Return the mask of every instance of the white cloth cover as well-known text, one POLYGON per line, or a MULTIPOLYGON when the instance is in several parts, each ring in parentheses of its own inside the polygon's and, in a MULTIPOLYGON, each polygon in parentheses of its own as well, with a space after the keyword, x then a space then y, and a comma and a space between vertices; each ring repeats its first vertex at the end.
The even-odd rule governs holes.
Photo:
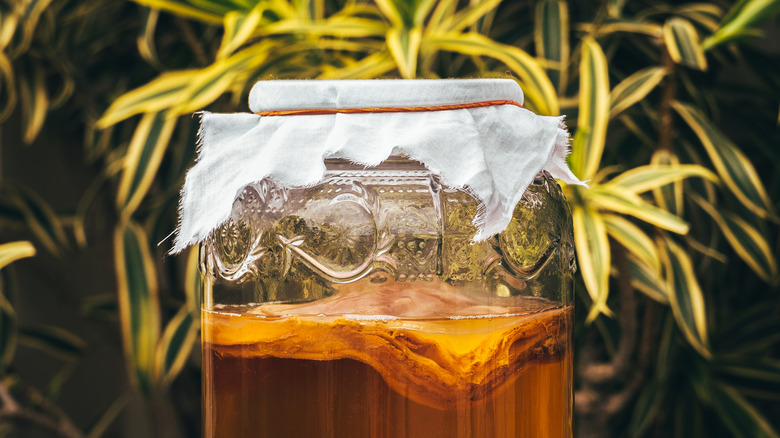
MULTIPOLYGON (((234 200, 248 184, 269 178, 279 185, 293 188, 315 185, 325 176, 325 158, 342 158, 369 167, 376 166, 391 155, 404 154, 422 163, 446 185, 466 190, 481 203, 473 224, 479 229, 473 240, 481 241, 504 230, 511 220, 514 208, 537 173, 545 169, 554 177, 568 184, 582 184, 570 171, 565 161, 569 139, 562 117, 543 117, 513 104, 464 109, 414 112, 271 116, 261 116, 251 113, 225 114, 202 113, 197 162, 187 173, 181 197, 179 225, 172 253, 178 253, 190 245, 199 243, 229 218, 234 200)), ((274 110, 435 106, 501 100, 523 103, 523 92, 512 79, 450 79, 436 80, 260 81, 250 91, 249 106, 253 112, 274 110)))

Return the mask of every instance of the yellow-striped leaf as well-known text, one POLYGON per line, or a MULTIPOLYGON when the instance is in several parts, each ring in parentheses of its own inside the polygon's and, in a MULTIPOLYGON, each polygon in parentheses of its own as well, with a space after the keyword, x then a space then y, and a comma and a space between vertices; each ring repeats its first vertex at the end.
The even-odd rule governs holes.
POLYGON ((760 32, 753 28, 760 22, 780 13, 780 2, 773 0, 743 0, 736 3, 723 19, 719 29, 712 35, 706 39, 703 43, 704 50, 710 50, 716 46, 746 37, 761 35, 760 32))
POLYGON ((724 135, 698 110, 688 105, 675 101, 672 106, 686 122, 698 137, 708 154, 721 178, 741 203, 762 218, 768 218, 774 216, 773 204, 768 195, 753 165, 740 149, 729 139, 724 135))
MULTIPOLYGON (((683 185, 681 180, 652 189, 653 195, 657 205, 661 208, 679 216, 683 215, 683 185)), ((668 166, 675 167, 680 165, 678 157, 670 151, 663 149, 655 152, 651 158, 651 164, 658 166, 668 166)))
POLYGON ((707 64, 703 49, 700 43, 698 33, 695 27, 688 21, 682 18, 676 17, 666 21, 663 29, 664 41, 668 54, 674 62, 680 64, 703 71, 707 69, 707 64))
POLYGON ((85 438, 99 438, 104 436, 109 427, 114 421, 125 407, 132 399, 130 392, 127 391, 121 395, 110 405, 108 407, 92 425, 86 434, 85 438))
POLYGON ((402 76, 407 79, 411 79, 416 78, 417 62, 420 46, 422 39, 422 28, 418 27, 408 28, 404 27, 398 28, 396 27, 389 30, 386 36, 386 42, 389 50, 395 61, 402 76))
POLYGON ((611 263, 611 256, 606 227, 602 217, 596 212, 585 207, 575 205, 572 212, 574 233, 578 262, 588 293, 593 301, 587 317, 587 322, 592 322, 602 313, 609 315, 613 314, 606 304, 609 292, 609 275, 611 263))
POLYGON ((48 8, 52 0, 37 0, 31 1, 19 2, 19 13, 21 14, 16 34, 18 37, 13 40, 14 44, 11 52, 14 57, 27 51, 34 37, 41 16, 48 8))
POLYGON ((188 309, 195 315, 199 315, 201 306, 202 281, 199 266, 200 261, 199 256, 199 247, 194 247, 189 250, 186 261, 185 278, 184 284, 185 286, 186 301, 188 309))
POLYGON ((579 29, 589 34, 595 38, 602 37, 614 33, 633 33, 641 35, 645 35, 656 38, 660 38, 663 34, 663 30, 661 26, 655 23, 626 21, 618 20, 596 25, 592 24, 583 24, 578 26, 579 29))
POLYGON ((610 95, 611 106, 610 111, 609 118, 612 119, 625 110, 646 97, 662 80, 666 74, 666 69, 662 67, 649 67, 638 71, 628 77, 615 86, 610 95))
POLYGON ((776 285, 780 279, 777 262, 772 252, 771 246, 757 229, 740 217, 730 212, 721 213, 714 206, 698 196, 692 197, 701 208, 711 216, 725 236, 731 246, 742 260, 767 283, 776 285))
POLYGON ((657 272, 661 270, 660 261, 656 247, 652 239, 638 227, 629 221, 620 216, 609 214, 602 214, 602 218, 605 224, 608 234, 639 259, 657 272))
POLYGON ((0 244, 0 269, 15 261, 20 259, 34 256, 36 252, 34 247, 29 241, 17 241, 3 244, 0 244))
POLYGON ((485 0, 477 2, 471 2, 469 6, 452 15, 447 19, 436 29, 429 29, 433 32, 443 33, 460 32, 472 25, 496 8, 501 2, 501 0, 485 0))
POLYGON ((123 169, 117 195, 117 206, 124 216, 128 217, 135 211, 152 183, 167 147, 176 123, 176 117, 166 117, 165 113, 147 113, 142 118, 135 131, 123 163, 123 169))
POLYGON ((733 388, 720 382, 715 382, 710 389, 711 403, 719 418, 736 438, 776 438, 780 436, 769 421, 737 391, 733 388))
POLYGON ((20 328, 18 334, 18 342, 23 345, 37 349, 64 360, 74 360, 83 355, 87 346, 86 342, 74 334, 60 327, 46 325, 32 328, 28 327, 20 328))
POLYGON ((246 13, 239 11, 231 11, 225 15, 223 27, 224 31, 222 41, 217 54, 218 59, 225 58, 233 53, 249 39, 259 25, 266 7, 264 3, 260 2, 250 12, 246 13))
POLYGON ((624 191, 618 191, 615 187, 605 188, 607 187, 594 186, 587 193, 587 197, 592 206, 601 210, 614 212, 629 215, 663 229, 679 234, 687 234, 689 227, 687 223, 682 219, 666 211, 652 205, 646 202, 640 197, 630 192, 624 191))
POLYGON ((8 289, 7 278, 4 272, 0 272, 0 376, 4 375, 14 356, 17 337, 17 332, 16 315, 13 307, 11 303, 13 299, 11 295, 12 291, 8 289))
POLYGON ((651 267, 646 263, 629 254, 628 259, 631 275, 631 286, 643 293, 650 298, 662 304, 668 304, 669 302, 667 286, 657 270, 651 267))
POLYGON ((569 157, 569 163, 574 173, 582 180, 587 180, 593 176, 598 169, 605 144, 607 127, 609 119, 610 89, 607 68, 606 57, 597 42, 592 37, 585 37, 582 42, 582 53, 580 65, 579 111, 576 134, 572 144, 572 151, 569 157))
POLYGON ((557 115, 559 111, 558 103, 555 89, 538 61, 519 48, 499 43, 485 36, 472 32, 466 33, 452 33, 428 36, 424 39, 422 45, 424 50, 442 50, 460 53, 471 56, 482 56, 494 58, 503 63, 518 75, 519 80, 523 86, 523 90, 527 98, 527 104, 543 115, 557 115))
POLYGON ((198 337, 198 321, 195 315, 187 306, 183 306, 168 324, 157 347, 155 362, 155 381, 159 388, 167 388, 184 366, 198 337))
POLYGON ((134 0, 138 3, 151 7, 167 11, 179 16, 188 17, 215 24, 221 24, 224 16, 229 12, 238 8, 232 4, 224 2, 204 0, 134 0))
POLYGON ((133 222, 124 222, 115 227, 114 244, 120 315, 125 357, 131 382, 145 394, 149 394, 153 384, 151 380, 154 367, 155 352, 160 333, 160 312, 158 294, 158 285, 155 266, 150 253, 148 240, 142 228, 133 222))
POLYGON ((154 36, 159 18, 159 10, 155 9, 149 9, 145 11, 145 23, 142 30, 137 39, 137 47, 142 58, 155 68, 162 69, 163 67, 158 58, 155 45, 154 36))
POLYGON ((706 313, 704 298, 694 271, 692 263, 687 253, 671 239, 667 238, 664 243, 667 250, 662 252, 667 271, 667 284, 670 292, 669 299, 673 314, 678 326, 691 346, 706 358, 710 358, 706 313))
POLYGON ((0 123, 6 120, 12 113, 15 108, 18 97, 17 96, 16 84, 13 67, 10 60, 4 52, 0 51, 0 123))
POLYGON ((323 72, 319 77, 321 79, 363 79, 374 78, 383 75, 397 67, 393 58, 388 52, 382 51, 367 56, 359 61, 351 63, 343 67, 338 68, 324 67, 323 72))
POLYGON ((23 141, 28 144, 32 143, 35 139, 43 126, 49 107, 49 98, 47 93, 44 72, 42 68, 34 68, 30 77, 23 75, 19 76, 19 98, 22 109, 23 141))
MULTIPOLYGON (((252 36, 256 37, 291 34, 319 37, 327 36, 337 38, 368 38, 373 37, 380 38, 385 36, 389 27, 384 23, 374 19, 338 15, 329 18, 325 21, 313 23, 296 18, 282 20, 259 27, 252 36)), ((365 44, 370 46, 371 42, 366 40, 365 44)))
POLYGON ((699 165, 681 165, 673 166, 651 165, 644 165, 629 170, 617 176, 604 185, 604 187, 614 186, 618 188, 634 194, 638 194, 646 192, 650 190, 662 187, 670 183, 683 180, 683 179, 696 176, 717 182, 718 178, 713 172, 699 165))
POLYGON ((545 0, 537 4, 535 12, 535 18, 534 37, 537 56, 552 62, 558 67, 548 69, 548 73, 552 82, 560 94, 564 92, 567 82, 567 77, 569 57, 569 18, 567 2, 563 0, 545 0))
POLYGON ((42 198, 30 190, 22 187, 16 187, 12 192, 12 201, 24 218, 26 224, 29 229, 46 249, 56 256, 60 256, 70 247, 62 223, 53 210, 42 198))
POLYGON ((172 107, 186 97, 185 90, 198 74, 198 69, 163 73, 157 78, 145 85, 122 95, 114 101, 96 125, 101 130, 137 114, 159 112, 172 107))
POLYGON ((262 41, 237 52, 229 57, 217 61, 211 65, 201 70, 198 74, 193 76, 190 81, 180 95, 183 99, 169 110, 174 114, 186 114, 201 109, 215 100, 233 86, 239 77, 247 79, 248 75, 261 65, 268 58, 269 52, 277 43, 273 41, 262 41))

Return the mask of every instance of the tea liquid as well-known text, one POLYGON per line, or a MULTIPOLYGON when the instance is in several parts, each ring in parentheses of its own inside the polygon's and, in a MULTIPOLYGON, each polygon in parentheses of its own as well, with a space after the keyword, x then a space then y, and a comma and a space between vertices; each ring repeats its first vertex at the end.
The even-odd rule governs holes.
POLYGON ((224 307, 203 312, 204 416, 205 436, 224 438, 265 437, 332 437, 337 438, 396 437, 491 437, 571 437, 572 377, 571 325, 573 312, 571 307, 522 308, 486 306, 456 292, 439 287, 397 286, 361 291, 353 288, 312 304, 224 307))

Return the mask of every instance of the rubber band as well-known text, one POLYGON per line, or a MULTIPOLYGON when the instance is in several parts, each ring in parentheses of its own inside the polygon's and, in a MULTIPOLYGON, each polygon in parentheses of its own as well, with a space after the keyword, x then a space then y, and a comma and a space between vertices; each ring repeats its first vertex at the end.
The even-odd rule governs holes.
POLYGON ((509 100, 492 100, 487 101, 468 103, 431 106, 409 107, 383 107, 361 108, 343 108, 303 109, 281 110, 266 111, 256 112, 255 114, 261 116, 279 116, 302 115, 352 114, 359 113, 383 113, 416 112, 441 111, 476 108, 482 107, 504 105, 512 105, 523 108, 522 104, 509 100))

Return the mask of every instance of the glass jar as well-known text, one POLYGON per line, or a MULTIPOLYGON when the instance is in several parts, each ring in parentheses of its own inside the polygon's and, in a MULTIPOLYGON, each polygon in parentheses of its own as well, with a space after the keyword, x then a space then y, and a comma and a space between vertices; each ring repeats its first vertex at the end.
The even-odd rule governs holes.
POLYGON ((445 186, 421 164, 396 155, 376 167, 367 169, 342 160, 326 160, 326 177, 316 186, 295 189, 279 187, 267 179, 246 187, 234 203, 230 219, 201 243, 200 256, 204 288, 202 309, 204 422, 205 437, 572 437, 572 294, 574 255, 570 212, 558 184, 546 171, 539 174, 516 207, 512 221, 503 232, 483 242, 473 242, 478 204, 468 193, 445 186))

